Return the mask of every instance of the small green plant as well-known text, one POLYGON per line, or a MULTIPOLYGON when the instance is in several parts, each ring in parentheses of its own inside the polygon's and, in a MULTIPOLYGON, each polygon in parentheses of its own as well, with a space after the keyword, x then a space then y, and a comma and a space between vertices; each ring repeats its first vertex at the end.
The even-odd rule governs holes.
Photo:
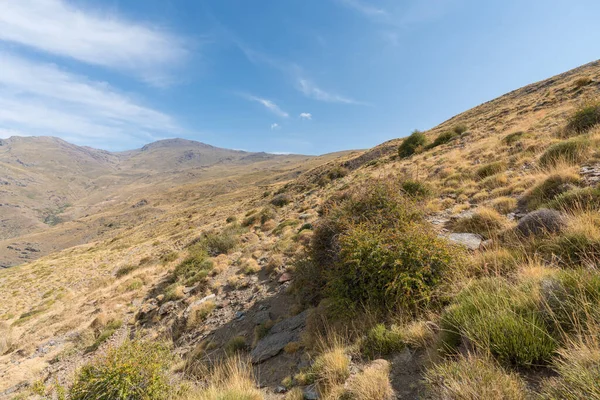
POLYGON ((378 356, 382 356, 401 351, 405 347, 402 333, 394 327, 388 329, 382 324, 378 324, 369 330, 366 336, 361 343, 361 352, 366 355, 372 358, 378 356))
POLYGON ((178 257, 178 253, 174 251, 167 251, 167 252, 162 255, 161 254, 160 260, 163 265, 165 265, 171 262, 176 260, 178 257))
POLYGON ((271 204, 277 207, 282 207, 290 203, 292 200, 291 196, 287 194, 279 194, 275 196, 271 199, 271 204))
POLYGON ((565 130, 565 136, 579 135, 585 133, 600 123, 600 101, 598 101, 585 103, 576 110, 569 118, 565 130))
POLYGON ((124 342, 121 346, 109 350, 106 355, 80 369, 69 391, 69 399, 74 400, 102 399, 159 400, 166 399, 170 391, 169 378, 169 370, 172 358, 168 349, 161 344, 137 340, 124 342))
POLYGON ((422 198, 431 196, 433 191, 429 185, 423 182, 414 180, 406 180, 402 182, 401 187, 404 192, 410 196, 415 197, 420 197, 422 198))
POLYGON ((502 139, 502 142, 507 145, 511 145, 515 143, 521 139, 525 134, 525 132, 519 131, 518 132, 514 132, 509 134, 502 139))
POLYGON ((245 351, 247 348, 246 339, 242 336, 235 336, 228 341, 225 346, 225 351, 229 356, 245 351))
POLYGON ((414 130, 411 135, 406 138, 398 148, 398 153, 399 157, 404 158, 408 157, 419 151, 425 147, 427 143, 427 139, 425 135, 419 130, 414 130))
POLYGON ((586 188, 578 188, 559 194, 546 204, 550 208, 568 211, 600 211, 600 187, 588 187, 586 188))
POLYGON ((464 124, 457 124, 459 125, 455 125, 452 130, 455 134, 460 135, 461 135, 466 132, 467 132, 468 128, 468 126, 464 124))
POLYGON ((540 183, 525 194, 524 199, 529 210, 534 210, 549 202, 562 193, 570 186, 579 185, 581 181, 578 175, 567 172, 557 172, 550 175, 540 183))
POLYGON ((431 149, 450 142, 451 141, 455 138, 461 135, 453 131, 448 131, 446 132, 440 133, 432 143, 426 146, 427 149, 431 149))
POLYGON ((119 278, 129 274, 138 268, 138 266, 132 265, 128 265, 118 268, 115 274, 116 277, 119 278))
POLYGON ((589 153, 591 146, 590 140, 582 137, 583 138, 575 138, 567 140, 551 145, 542 155, 539 160, 540 165, 543 167, 551 167, 560 163, 575 164, 582 162, 589 153))
POLYGON ((486 178, 504 171, 506 168, 506 163, 498 161, 500 162, 494 162, 486 164, 478 168, 475 172, 475 176, 478 180, 482 180, 486 178))
POLYGON ((120 328, 123 324, 121 320, 112 320, 99 332, 96 335, 94 343, 86 349, 86 352, 94 352, 120 328))
POLYGON ((213 262, 208 257, 201 245, 195 245, 190 248, 190 255, 178 265, 176 267, 173 273, 174 277, 177 281, 181 281, 184 285, 189 286, 196 283, 205 281, 214 266, 213 262))

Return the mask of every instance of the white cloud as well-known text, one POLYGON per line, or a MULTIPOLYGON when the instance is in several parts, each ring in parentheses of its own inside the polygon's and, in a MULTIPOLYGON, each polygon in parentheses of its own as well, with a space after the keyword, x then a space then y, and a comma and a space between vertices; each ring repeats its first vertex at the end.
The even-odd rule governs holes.
POLYGON ((359 0, 337 0, 338 2, 359 12, 369 17, 375 17, 388 16, 388 12, 381 8, 376 7, 359 0))
POLYGON ((244 95, 244 97, 251 101, 257 102, 261 104, 273 113, 281 117, 285 118, 289 117, 289 114, 281 109, 277 104, 270 100, 255 96, 251 95, 244 95))
POLYGON ((300 119, 312 120, 312 114, 310 113, 301 113, 299 116, 300 119))
POLYGON ((0 53, 0 64, 2 68, 0 75, 0 126, 4 132, 26 132, 27 134, 59 136, 77 142, 96 141, 103 146, 113 140, 121 143, 143 137, 145 141, 184 132, 169 115, 140 104, 129 96, 122 94, 106 83, 92 81, 85 77, 69 73, 51 64, 37 64, 26 59, 5 53, 0 53))
POLYGON ((312 82, 306 79, 300 78, 298 80, 298 89, 308 97, 324 102, 339 103, 347 104, 366 105, 366 103, 361 102, 348 97, 343 96, 335 93, 328 92, 322 89, 312 82))
POLYGON ((279 129, 281 127, 278 123, 275 123, 271 124, 271 130, 279 129))
POLYGON ((181 61, 188 53, 182 40, 161 28, 129 21, 119 17, 78 9, 62 0, 23 0, 13 1, 2 1, 0 16, 0 40, 15 43, 49 53, 74 59, 86 63, 134 73, 146 81, 160 85, 169 82, 168 69, 181 61))

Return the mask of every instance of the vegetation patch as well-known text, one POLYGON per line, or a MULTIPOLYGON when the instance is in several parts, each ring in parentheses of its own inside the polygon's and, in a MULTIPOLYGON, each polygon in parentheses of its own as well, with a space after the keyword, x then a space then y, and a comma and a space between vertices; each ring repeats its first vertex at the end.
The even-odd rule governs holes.
POLYGON ((589 187, 585 188, 578 188, 559 194, 546 204, 547 207, 562 210, 573 212, 589 211, 600 211, 600 187, 589 187))
POLYGON ((486 164, 480 167, 476 170, 474 174, 477 180, 482 180, 486 178, 504 171, 506 168, 506 163, 499 161, 498 162, 494 162, 486 164))
POLYGON ((78 372, 74 382, 69 391, 69 398, 73 400, 102 399, 159 400, 167 398, 170 390, 168 374, 172 358, 168 348, 155 342, 137 341, 126 341, 120 346, 109 350, 106 355, 85 366, 78 372))
POLYGON ((588 155, 591 148, 591 143, 589 139, 583 138, 574 138, 567 140, 552 145, 543 153, 539 160, 540 165, 543 167, 551 167, 561 163, 570 164, 580 164, 586 157, 588 155))
POLYGON ((449 225, 454 232, 471 233, 479 234, 486 238, 489 238, 494 236, 507 226, 507 220, 495 210, 490 208, 483 207, 475 211, 473 215, 459 219, 449 225))
POLYGON ((415 130, 411 135, 406 138, 398 148, 398 153, 399 157, 404 158, 408 157, 423 149, 427 143, 427 139, 425 135, 421 131, 415 130))
POLYGON ((599 124, 600 124, 600 101, 595 101, 591 102, 588 102, 578 107, 572 115, 568 119, 567 123, 563 132, 563 136, 567 136, 579 135, 587 132, 599 124))
POLYGON ((558 196, 571 188, 575 185, 579 185, 581 181, 578 175, 567 171, 568 172, 557 172, 550 175, 524 195, 523 201, 526 203, 527 209, 534 210, 551 201, 558 196))
POLYGON ((400 330, 393 326, 390 329, 386 328, 384 324, 378 324, 370 329, 365 337, 361 342, 361 352, 369 357, 373 358, 377 356, 382 356, 401 351, 404 347, 404 339, 400 330))

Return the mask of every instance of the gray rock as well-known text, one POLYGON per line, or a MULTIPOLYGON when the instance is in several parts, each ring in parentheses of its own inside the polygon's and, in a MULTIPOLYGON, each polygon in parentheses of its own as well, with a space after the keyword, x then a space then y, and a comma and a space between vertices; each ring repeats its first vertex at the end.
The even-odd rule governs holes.
POLYGON ((475 250, 479 249, 483 239, 480 235, 471 233, 451 233, 448 237, 449 240, 453 242, 463 246, 471 250, 475 250))
POLYGON ((515 230, 519 233, 524 236, 541 235, 549 233, 559 233, 565 228, 566 224, 565 218, 561 213, 555 210, 545 209, 539 209, 528 214, 520 220, 515 230))
POLYGON ((176 303, 173 301, 168 301, 160 307, 159 311, 159 315, 163 315, 169 313, 171 313, 176 307, 176 303))
POLYGON ((304 390, 303 395, 305 400, 318 400, 319 398, 319 396, 317 390, 314 388, 308 388, 304 390))
POLYGON ((301 332, 305 325, 307 314, 307 310, 295 316, 287 319, 273 326, 268 336, 260 340, 251 352, 250 356, 253 363, 260 363, 275 356, 280 353, 289 342, 299 341, 301 332))
POLYGON ((253 322, 257 325, 259 325, 267 323, 271 318, 270 312, 265 310, 266 311, 260 311, 255 314, 253 318, 253 322))

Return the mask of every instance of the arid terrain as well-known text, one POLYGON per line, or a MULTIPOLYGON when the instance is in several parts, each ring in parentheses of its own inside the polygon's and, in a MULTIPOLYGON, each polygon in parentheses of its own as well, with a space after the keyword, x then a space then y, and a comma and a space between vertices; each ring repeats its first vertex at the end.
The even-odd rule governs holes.
POLYGON ((94 398, 93 378, 104 391, 116 384, 105 377, 116 371, 126 376, 137 365, 156 366, 156 370, 133 371, 135 376, 152 376, 141 384, 149 397, 111 397, 115 398, 248 399, 451 399, 600 398, 600 270, 600 61, 524 87, 458 115, 432 129, 386 142, 372 149, 313 156, 252 153, 222 149, 183 139, 162 140, 133 151, 116 153, 76 146, 52 137, 15 137, 0 141, 0 291, 0 398, 94 398))

